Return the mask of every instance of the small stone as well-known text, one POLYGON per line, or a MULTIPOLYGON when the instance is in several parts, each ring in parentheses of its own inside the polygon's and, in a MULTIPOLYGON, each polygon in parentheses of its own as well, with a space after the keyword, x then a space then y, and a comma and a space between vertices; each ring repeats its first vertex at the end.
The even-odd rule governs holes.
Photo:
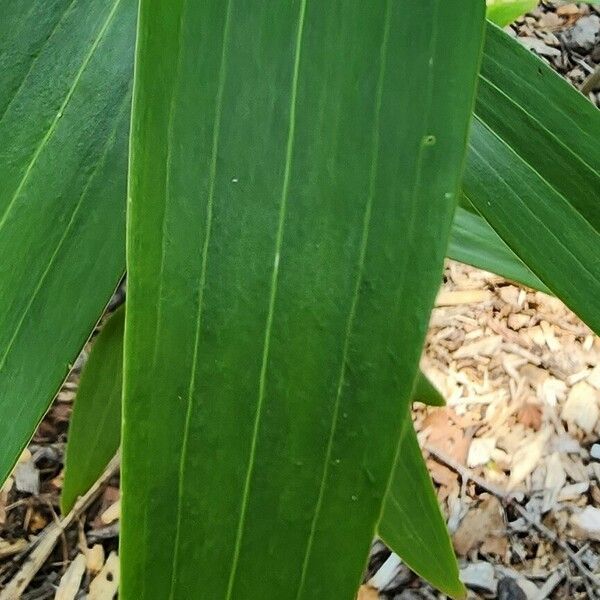
POLYGON ((569 33, 568 40, 568 45, 573 48, 586 52, 590 51, 595 44, 597 39, 600 34, 600 18, 596 15, 590 15, 579 19, 569 33))
POLYGON ((592 432, 600 415, 600 411, 596 396, 598 392, 586 382, 582 381, 573 386, 570 391, 562 410, 562 419, 568 423, 576 425, 589 435, 592 432))
POLYGON ((492 565, 486 562, 469 563, 467 566, 460 570, 460 580, 468 587, 485 591, 490 593, 495 594, 497 587, 497 581, 495 577, 494 569, 492 565))
POLYGON ((585 506, 587 507, 580 512, 571 516, 571 524, 574 528, 576 533, 580 539, 600 541, 600 509, 592 506, 585 506))
POLYGON ((504 577, 498 582, 497 591, 497 600, 527 600, 527 597, 525 593, 519 586, 515 580, 509 577, 504 577))
POLYGON ((594 459, 596 460, 600 460, 600 444, 596 443, 592 445, 590 452, 590 456, 594 459))

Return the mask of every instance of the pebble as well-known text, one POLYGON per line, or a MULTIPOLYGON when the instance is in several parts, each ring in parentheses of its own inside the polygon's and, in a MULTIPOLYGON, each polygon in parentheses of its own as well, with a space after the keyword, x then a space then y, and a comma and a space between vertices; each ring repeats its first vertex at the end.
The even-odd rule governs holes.
POLYGON ((498 582, 497 595, 497 600, 527 600, 527 596, 523 590, 519 586, 515 580, 509 577, 505 577, 498 582))
POLYGON ((495 577, 494 569, 492 565, 486 562, 478 562, 469 564, 460 570, 460 579, 466 586, 489 592, 493 594, 496 592, 497 586, 497 581, 495 577))
POLYGON ((591 447, 590 454, 592 458, 596 460, 600 460, 600 444, 596 443, 591 447))
POLYGON ((600 18, 596 15, 592 15, 580 18, 570 31, 568 37, 568 43, 570 47, 577 49, 581 51, 588 52, 593 48, 600 33, 600 18))

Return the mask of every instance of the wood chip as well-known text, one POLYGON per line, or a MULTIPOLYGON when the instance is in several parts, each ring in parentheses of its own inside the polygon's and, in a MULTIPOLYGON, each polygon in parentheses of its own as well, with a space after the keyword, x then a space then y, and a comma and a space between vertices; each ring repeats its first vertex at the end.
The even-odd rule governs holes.
POLYGON ((600 415, 600 410, 596 396, 598 392, 586 382, 582 381, 573 386, 570 391, 566 402, 563 407, 561 416, 568 424, 577 426, 585 432, 589 434, 593 431, 600 415))
POLYGON ((112 600, 118 591, 120 571, 118 555, 113 550, 109 555, 103 568, 90 584, 88 600, 112 600))
POLYGON ((357 600, 379 600, 379 595, 378 591, 374 588, 367 585, 362 585, 359 589, 357 597, 357 600))
POLYGON ((474 467, 484 465, 490 461, 496 444, 496 438, 476 438, 471 441, 468 453, 467 460, 467 466, 474 467))
POLYGON ((96 544, 86 551, 86 567, 89 573, 94 576, 101 570, 104 565, 105 559, 104 547, 100 544, 96 544))
POLYGON ((574 3, 571 3, 560 6, 558 6, 556 10, 556 14, 560 16, 566 16, 579 15, 580 13, 579 7, 574 3))
POLYGON ((594 367, 587 378, 587 382, 596 389, 600 391, 600 364, 594 367))
POLYGON ((464 556, 470 552, 480 547, 482 543, 490 538, 504 537, 505 526, 504 521, 504 513, 501 505, 499 501, 496 497, 487 495, 478 506, 470 510, 462 521, 453 536, 453 542, 455 550, 459 555, 464 556))
POLYGON ((436 306, 456 306, 491 301, 493 297, 492 292, 488 290, 474 289, 462 290, 448 291, 444 290, 440 292, 435 302, 436 306))
POLYGON ((120 515, 120 505, 121 507, 120 499, 110 506, 101 514, 100 519, 103 524, 108 525, 119 519, 120 515))
POLYGON ((544 485, 545 490, 542 508, 543 513, 547 512, 554 507, 560 492, 566 482, 566 473, 563 467, 559 452, 554 452, 547 461, 546 466, 546 475, 544 485))
POLYGON ((512 490, 526 479, 533 471, 540 461, 546 445, 551 433, 550 431, 545 431, 538 434, 529 442, 521 446, 514 456, 508 485, 508 489, 512 490))
POLYGON ((588 506, 580 512, 573 515, 572 516, 570 521, 572 526, 574 527, 575 533, 580 539, 600 541, 600 508, 588 506))
POLYGON ((18 463, 14 471, 15 488, 19 491, 35 495, 39 495, 39 472, 32 458, 29 461, 18 463))
POLYGON ((71 563, 60 580, 60 583, 55 596, 55 600, 74 600, 80 587, 82 577, 85 571, 86 561, 84 554, 80 553, 76 557, 71 563))
POLYGON ((461 346, 453 355, 455 359, 470 358, 481 356, 492 356, 499 350, 503 340, 500 335, 491 335, 465 345, 461 346))

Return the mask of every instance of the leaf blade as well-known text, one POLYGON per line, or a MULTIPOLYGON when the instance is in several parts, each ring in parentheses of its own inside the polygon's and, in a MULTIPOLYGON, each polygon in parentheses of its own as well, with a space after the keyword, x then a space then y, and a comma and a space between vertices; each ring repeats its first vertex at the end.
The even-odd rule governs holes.
POLYGON ((391 468, 401 417, 397 402, 383 402, 379 414, 365 417, 364 407, 373 385, 382 398, 390 388, 407 405, 430 309, 437 289, 445 241, 448 234, 472 89, 483 3, 470 4, 463 20, 455 16, 466 9, 448 2, 416 3, 413 17, 422 25, 418 39, 409 38, 420 64, 432 72, 414 96, 396 93, 397 76, 416 65, 390 55, 383 61, 386 34, 403 55, 410 52, 406 24, 391 2, 389 23, 381 11, 350 2, 338 14, 317 3, 279 6, 275 22, 268 3, 256 3, 252 12, 239 8, 230 20, 228 5, 193 7, 166 13, 155 2, 142 2, 137 89, 131 175, 132 203, 128 243, 130 276, 125 349, 124 412, 123 594, 179 597, 208 586, 215 597, 260 597, 268 573, 270 594, 304 599, 334 586, 337 598, 354 596, 391 468), (409 287, 419 295, 408 320, 394 311, 395 330, 411 341, 394 376, 361 368, 367 351, 386 364, 386 343, 397 349, 399 338, 389 339, 389 318, 372 309, 406 293, 409 287), (441 80, 450 59, 430 33, 445 18, 465 43, 458 53, 457 104, 435 104, 424 121, 422 107, 447 89, 441 80), (393 264, 396 286, 387 287, 389 260, 369 242, 368 231, 395 257, 399 250, 394 222, 406 223, 406 251, 393 264), (427 255, 408 241, 421 237, 424 215, 415 208, 428 193, 437 199, 426 219, 427 255), (365 450, 364 437, 351 432, 382 426, 392 434, 380 448, 365 450), (348 549, 343 564, 325 569, 323 559, 333 538, 348 549), (396 146, 401 137, 406 147, 399 165, 377 149, 396 146), (287 560, 275 569, 262 569, 269 555, 285 552, 287 560), (138 452, 150 439, 162 449, 149 460, 138 452), (351 507, 345 528, 340 531, 336 507, 351 507), (416 278, 408 266, 427 260, 426 276, 416 278), (200 458, 223 455, 218 473, 200 458), (398 111, 398 96, 402 101, 400 125, 383 128, 398 111), (364 89, 358 97, 351 93, 359 74, 364 89), (176 346, 182 358, 176 365, 168 360, 176 346), (139 501, 140 489, 153 500, 144 506, 139 501), (194 556, 193 570, 177 558, 194 556), (202 167, 184 168, 191 155, 202 167), (360 474, 347 465, 366 462, 360 474), (161 40, 156 25, 173 36, 161 40), (374 345, 372 331, 382 332, 382 339, 374 345), (222 558, 216 561, 209 549, 217 548, 222 558), (168 438, 159 425, 170 422, 168 438), (349 368, 343 372, 345 347, 349 368), (451 119, 451 134, 442 126, 451 119), (269 22, 269 36, 260 35, 269 22), (158 271, 165 281, 152 280, 158 271))
POLYGON ((413 401, 419 401, 427 404, 430 406, 444 407, 446 403, 444 398, 440 392, 423 373, 423 372, 419 370, 413 391, 412 397, 413 401))
POLYGON ((69 425, 63 485, 61 496, 61 512, 67 514, 79 496, 83 496, 100 476, 117 451, 120 443, 122 378, 123 336, 125 310, 123 305, 110 316, 93 344, 92 350, 83 371, 69 425))
POLYGON ((74 361, 119 280, 124 264, 124 225, 129 88, 133 42, 134 5, 130 0, 117 2, 77 0, 68 3, 55 0, 49 3, 28 5, 24 15, 18 3, 13 3, 2 19, 7 31, 2 43, 8 48, 2 59, 0 103, 1 110, 0 129, 3 145, 0 157, 0 251, 4 259, 0 271, 0 282, 3 292, 0 302, 0 420, 11 425, 3 437, 3 449, 0 459, 0 481, 5 479, 74 361), (64 327, 65 314, 74 314, 72 326, 64 327), (89 251, 94 260, 79 260, 81 254, 89 251), (32 378, 27 368, 36 364, 36 376, 32 378), (23 37, 22 28, 30 29, 35 35, 23 37))
POLYGON ((502 276, 532 288, 548 293, 552 293, 510 249, 502 239, 483 218, 459 206, 455 213, 447 255, 450 258, 502 276))
POLYGON ((600 265, 595 258, 600 247, 600 151, 597 140, 600 130, 600 112, 548 67, 499 29, 488 26, 470 147, 463 184, 465 195, 511 249, 540 280, 596 331, 600 331, 600 294, 600 265), (551 104, 546 101, 549 94, 555 99, 551 104), (570 174, 565 178, 563 169, 570 174))
POLYGON ((439 590, 454 598, 466 598, 466 591, 459 578, 458 566, 445 521, 440 510, 436 494, 419 446, 416 434, 410 418, 407 418, 401 440, 398 458, 378 528, 379 535, 392 550, 414 571, 439 590))

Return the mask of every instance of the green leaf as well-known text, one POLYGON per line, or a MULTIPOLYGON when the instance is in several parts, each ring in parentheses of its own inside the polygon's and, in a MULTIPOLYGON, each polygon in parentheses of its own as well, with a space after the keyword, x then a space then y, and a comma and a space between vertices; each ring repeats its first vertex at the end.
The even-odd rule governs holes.
POLYGON ((65 515, 70 510, 78 497, 84 495, 99 477, 117 451, 120 441, 122 377, 124 307, 121 307, 108 319, 94 343, 88 360, 82 374, 69 426, 64 481, 61 498, 61 510, 65 515))
POLYGON ((468 158, 463 184, 465 195, 509 247, 548 288, 598 333, 600 329, 600 173, 600 111, 540 60, 499 29, 490 24, 488 28, 468 158))
POLYGON ((506 26, 515 20, 520 16, 532 11, 538 4, 538 0, 487 0, 487 18, 493 22, 500 26, 506 26))
POLYGON ((511 250, 488 223, 481 217, 459 206, 456 211, 452 227, 450 241, 447 252, 449 258, 495 273, 514 281, 547 293, 552 293, 511 250))
POLYGON ((126 162, 135 7, 132 0, 51 0, 47 2, 3 1, 0 42, 0 252, 0 421, 4 424, 0 457, 0 482, 5 479, 36 427, 87 338, 121 276, 124 264, 124 222, 126 183, 126 162))
POLYGON ((445 399, 439 391, 423 373, 419 370, 415 383, 412 395, 413 401, 419 401, 432 406, 442 407, 446 404, 445 399))
POLYGON ((466 591, 459 579, 458 567, 443 515, 440 510, 436 494, 424 461, 411 420, 407 419, 402 435, 399 452, 378 529, 379 534, 386 544, 414 571, 442 592, 454 598, 466 598, 466 591))
POLYGON ((129 288, 125 346, 122 547, 122 593, 124 598, 194 598, 210 593, 212 598, 276 598, 354 597, 380 513, 439 280, 454 209, 474 87, 484 5, 477 1, 445 0, 370 3, 354 0, 340 4, 300 1, 194 2, 141 0, 131 155, 128 248, 129 288), (333 562, 331 548, 341 549, 333 562))

